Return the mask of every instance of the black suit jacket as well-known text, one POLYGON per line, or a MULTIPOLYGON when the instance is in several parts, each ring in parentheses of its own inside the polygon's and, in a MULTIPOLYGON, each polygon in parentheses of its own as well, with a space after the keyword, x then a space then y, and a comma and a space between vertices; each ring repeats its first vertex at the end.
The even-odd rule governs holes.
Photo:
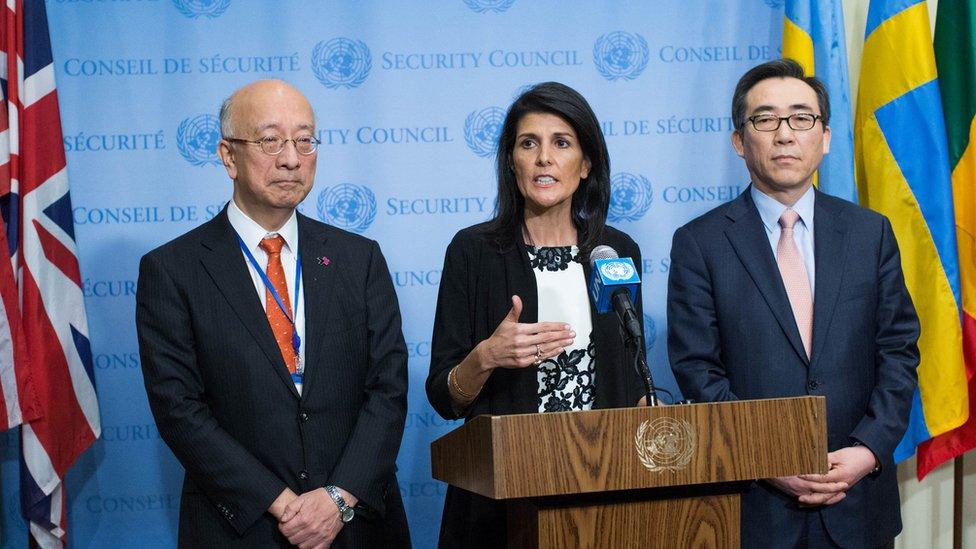
POLYGON ((789 498, 762 482, 743 497, 741 516, 743 547, 790 546, 808 513, 820 513, 831 539, 845 547, 876 547, 892 539, 901 529, 899 497, 892 453, 904 433, 916 383, 918 321, 903 279, 898 249, 888 220, 883 216, 816 191, 814 213, 815 283, 812 353, 808 361, 762 220, 747 189, 736 199, 709 212, 679 229, 673 237, 668 297, 668 343, 672 369, 685 396, 700 401, 712 401, 810 395, 826 395, 829 451, 833 451, 860 442, 869 447, 883 464, 880 474, 867 476, 849 490, 844 501, 828 507, 801 509, 789 498))
MULTIPOLYGON (((507 252, 499 252, 485 233, 486 223, 460 230, 448 247, 443 268, 433 329, 431 364, 426 386, 429 401, 442 417, 449 419, 461 417, 454 408, 448 390, 447 375, 478 343, 490 337, 511 308, 511 295, 519 295, 523 302, 520 322, 533 323, 538 321, 538 296, 534 273, 530 267, 527 253, 521 240, 507 252)), ((632 358, 625 348, 622 332, 615 314, 598 314, 590 297, 596 367, 594 408, 635 406, 643 393, 643 382, 632 366, 632 358)), ((505 507, 476 494, 451 486, 447 493, 441 527, 440 547, 504 547, 506 542, 505 507)), ((538 392, 537 369, 530 367, 522 369, 498 369, 493 371, 481 392, 463 413, 465 420, 483 414, 497 415, 538 412, 538 392)), ((621 257, 631 257, 637 266, 641 266, 640 249, 630 237, 608 226, 601 243, 613 247, 621 257)), ((634 304, 642 318, 641 293, 634 304)), ((586 261, 584 271, 588 281, 591 269, 586 261)))
POLYGON ((365 511, 343 528, 334 546, 380 546, 390 533, 406 534, 406 522, 395 477, 395 462, 406 418, 407 358, 396 297, 384 258, 375 242, 297 215, 305 305, 306 376, 300 397, 282 359, 225 210, 213 220, 143 256, 140 267, 136 317, 144 377, 149 400, 160 433, 186 470, 181 505, 179 540, 181 546, 263 547, 287 544, 266 510, 286 486, 298 494, 332 483, 359 497, 365 511))

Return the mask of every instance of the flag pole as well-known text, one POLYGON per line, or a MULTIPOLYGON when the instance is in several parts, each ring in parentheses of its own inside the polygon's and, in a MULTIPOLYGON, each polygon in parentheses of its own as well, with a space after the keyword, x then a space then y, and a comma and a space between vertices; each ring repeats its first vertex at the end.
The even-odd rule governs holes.
POLYGON ((954 458, 953 502, 953 549, 962 549, 963 519, 963 499, 964 488, 963 484, 964 462, 964 454, 954 458))

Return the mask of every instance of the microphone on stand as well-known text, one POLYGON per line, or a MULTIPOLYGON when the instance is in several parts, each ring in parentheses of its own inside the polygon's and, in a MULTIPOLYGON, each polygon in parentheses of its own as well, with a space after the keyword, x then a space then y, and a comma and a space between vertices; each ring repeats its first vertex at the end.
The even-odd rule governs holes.
POLYGON ((635 365, 644 381, 648 406, 658 406, 658 400, 650 371, 644 355, 644 341, 641 326, 642 322, 636 311, 634 304, 641 281, 636 268, 631 258, 621 258, 611 246, 601 245, 593 249, 590 255, 591 273, 590 289, 598 313, 606 313, 614 309, 624 329, 628 341, 635 345, 635 365))

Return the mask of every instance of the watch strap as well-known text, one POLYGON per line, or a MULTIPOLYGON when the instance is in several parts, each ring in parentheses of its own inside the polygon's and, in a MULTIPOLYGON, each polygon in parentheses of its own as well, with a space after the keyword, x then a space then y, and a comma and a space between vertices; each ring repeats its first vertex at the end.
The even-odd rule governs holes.
POLYGON ((324 487, 326 491, 337 506, 339 510, 341 520, 344 523, 351 521, 354 516, 355 512, 353 508, 349 506, 342 496, 341 493, 337 487, 333 485, 328 485, 324 487))

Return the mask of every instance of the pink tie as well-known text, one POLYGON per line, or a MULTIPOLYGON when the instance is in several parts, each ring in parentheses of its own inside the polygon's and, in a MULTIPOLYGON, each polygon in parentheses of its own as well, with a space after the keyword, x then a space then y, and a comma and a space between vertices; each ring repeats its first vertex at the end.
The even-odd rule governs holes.
POLYGON ((786 209, 778 220, 782 229, 777 246, 777 262, 793 312, 794 316, 807 357, 811 356, 813 312, 813 301, 807 272, 803 259, 793 238, 793 229, 800 215, 792 209, 786 209))

